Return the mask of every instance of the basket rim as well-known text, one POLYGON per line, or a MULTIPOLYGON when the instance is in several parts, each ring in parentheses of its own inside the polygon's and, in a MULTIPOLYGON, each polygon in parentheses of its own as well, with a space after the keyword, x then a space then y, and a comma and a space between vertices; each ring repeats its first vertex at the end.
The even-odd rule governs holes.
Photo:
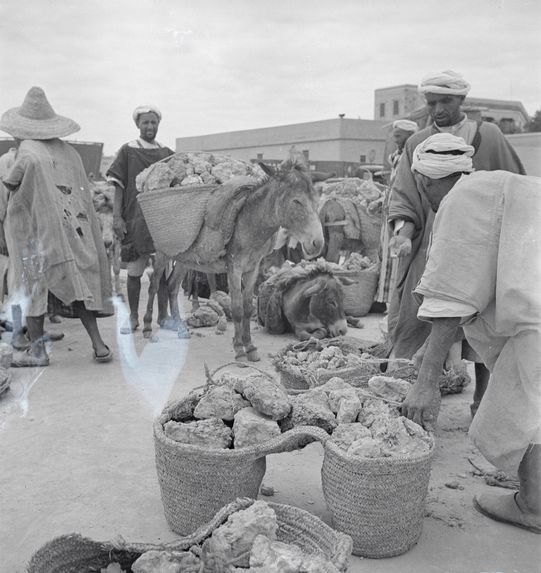
POLYGON ((157 187, 151 191, 139 192, 137 196, 138 201, 149 201, 151 196, 155 196, 158 194, 161 196, 171 194, 178 195, 180 190, 188 192, 190 191, 199 192, 203 190, 211 190, 220 186, 220 184, 215 183, 211 184, 203 184, 180 186, 182 185, 157 187))
POLYGON ((296 426, 290 430, 284 432, 270 440, 244 448, 211 448, 190 444, 186 444, 173 440, 165 435, 163 424, 171 419, 169 415, 165 413, 156 418, 153 425, 155 440, 169 448, 173 448, 183 455, 188 455, 195 456, 199 458, 210 458, 214 459, 219 458, 223 460, 248 459, 257 459, 273 452, 282 445, 298 437, 306 435, 314 437, 323 443, 328 438, 328 434, 320 428, 313 426, 296 426))
POLYGON ((433 434, 429 431, 429 436, 430 444, 428 452, 415 455, 398 455, 394 456, 370 458, 352 455, 347 453, 329 439, 323 445, 325 450, 329 449, 335 455, 348 462, 357 462, 357 465, 365 465, 369 464, 375 466, 398 465, 406 466, 412 464, 430 460, 434 456, 436 442, 433 434))

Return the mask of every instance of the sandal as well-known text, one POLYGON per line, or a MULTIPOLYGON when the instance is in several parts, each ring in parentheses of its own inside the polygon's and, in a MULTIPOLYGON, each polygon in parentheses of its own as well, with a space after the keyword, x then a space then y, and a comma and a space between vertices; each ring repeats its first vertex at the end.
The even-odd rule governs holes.
POLYGON ((49 359, 46 355, 41 357, 37 357, 30 353, 29 348, 23 352, 18 353, 13 355, 11 365, 13 367, 43 367, 49 365, 49 359))
POLYGON ((530 516, 522 511, 517 504, 516 497, 519 492, 514 493, 502 495, 487 493, 474 497, 473 502, 475 509, 484 515, 494 520, 516 526, 530 531, 536 533, 541 534, 541 517, 530 516))
POLYGON ((93 357, 96 362, 101 363, 105 363, 110 362, 113 358, 113 352, 106 346, 108 352, 104 355, 100 356, 97 355, 95 351, 93 357))

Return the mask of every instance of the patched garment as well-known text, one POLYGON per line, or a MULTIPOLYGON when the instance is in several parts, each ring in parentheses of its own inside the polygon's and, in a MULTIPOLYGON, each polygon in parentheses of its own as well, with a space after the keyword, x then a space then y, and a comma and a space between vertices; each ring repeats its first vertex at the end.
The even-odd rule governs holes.
POLYGON ((40 141, 26 140, 21 143, 15 163, 3 181, 10 191, 5 224, 6 240, 10 257, 9 296, 25 296, 26 315, 39 316, 47 312, 47 291, 51 292, 65 305, 81 300, 87 309, 107 315, 112 314, 110 274, 100 229, 94 209, 86 175, 79 155, 70 145, 58 139, 40 141))

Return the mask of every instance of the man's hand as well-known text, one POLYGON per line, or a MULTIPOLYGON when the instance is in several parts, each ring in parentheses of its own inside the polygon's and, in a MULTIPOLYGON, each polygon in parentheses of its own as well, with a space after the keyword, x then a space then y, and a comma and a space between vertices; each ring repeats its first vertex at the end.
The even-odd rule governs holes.
POLYGON ((410 239, 402 235, 399 234, 392 237, 389 243, 390 250, 390 254, 391 258, 401 257, 405 257, 410 255, 412 250, 412 244, 410 239))
POLYGON ((412 420, 426 429, 432 432, 435 428, 439 412, 441 400, 441 394, 438 386, 431 384, 427 384, 417 381, 409 391, 402 406, 402 415, 412 420))
POLYGON ((115 216, 113 219, 113 230, 116 236, 121 240, 123 239, 127 231, 126 224, 123 218, 119 216, 115 216))

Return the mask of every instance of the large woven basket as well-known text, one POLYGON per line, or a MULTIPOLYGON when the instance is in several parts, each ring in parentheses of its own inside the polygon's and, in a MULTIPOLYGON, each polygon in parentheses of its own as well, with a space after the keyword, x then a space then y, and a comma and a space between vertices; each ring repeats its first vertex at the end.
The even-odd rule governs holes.
POLYGON ((179 402, 172 402, 154 422, 155 460, 166 520, 173 531, 182 535, 187 535, 206 522, 222 507, 239 497, 257 498, 261 483, 266 470, 266 455, 294 450, 307 443, 306 438, 310 441, 326 439, 327 433, 318 428, 300 426, 286 432, 267 442, 250 447, 235 449, 212 449, 178 442, 166 437, 163 424, 172 419, 172 411, 177 407, 179 402))
MULTIPOLYGON (((182 551, 200 543, 206 538, 234 512, 247 508, 254 502, 250 499, 238 499, 219 510, 208 523, 204 524, 192 534, 164 545, 129 543, 120 540, 113 542, 99 542, 74 534, 58 537, 47 543, 34 554, 27 569, 28 573, 93 573, 113 562, 119 563, 124 570, 131 571, 130 567, 141 554, 152 549, 182 551)), ((278 524, 277 539, 281 541, 295 544, 308 553, 320 555, 328 559, 341 571, 346 571, 352 548, 351 538, 334 530, 309 512, 288 505, 267 503, 276 513, 278 524)))
POLYGON ((280 375, 280 381, 289 394, 298 394, 315 387, 322 385, 333 377, 339 377, 353 386, 366 387, 369 379, 373 376, 381 373, 380 364, 386 360, 379 359, 365 359, 350 367, 329 370, 325 372, 316 373, 306 368, 284 363, 284 358, 289 350, 298 351, 322 350, 328 346, 338 346, 344 353, 360 355, 366 347, 373 343, 350 337, 339 337, 328 339, 318 340, 314 338, 309 340, 290 344, 274 355, 273 362, 275 368, 280 375))
POLYGON ((337 277, 345 277, 355 282, 352 285, 343 285, 344 299, 344 311, 346 315, 354 317, 361 317, 367 315, 373 303, 379 279, 379 263, 361 271, 351 270, 333 270, 333 274, 337 277))
POLYGON ((219 185, 208 185, 168 187, 138 194, 137 198, 154 243, 155 248, 168 256, 173 257, 188 249, 197 237, 203 223, 207 201, 211 194, 219 185))
POLYGON ((379 458, 363 458, 348 456, 336 445, 327 440, 321 473, 324 496, 335 528, 353 537, 353 554, 370 558, 392 557, 404 553, 416 544, 421 534, 432 459, 434 448, 434 443, 426 455, 379 458))

